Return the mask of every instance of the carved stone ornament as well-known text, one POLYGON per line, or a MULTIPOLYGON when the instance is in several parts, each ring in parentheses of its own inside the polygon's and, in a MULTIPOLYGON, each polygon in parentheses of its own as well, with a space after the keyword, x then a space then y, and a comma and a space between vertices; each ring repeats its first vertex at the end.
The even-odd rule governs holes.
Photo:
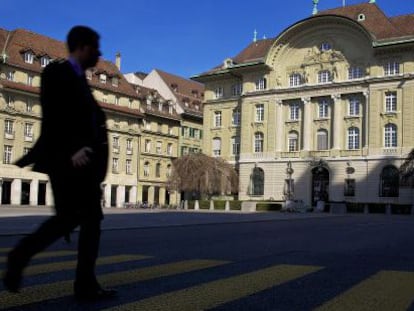
POLYGON ((316 64, 329 63, 334 64, 332 63, 345 61, 345 58, 342 52, 333 49, 325 51, 322 51, 315 47, 313 48, 308 50, 308 54, 304 57, 303 64, 308 66, 316 64))

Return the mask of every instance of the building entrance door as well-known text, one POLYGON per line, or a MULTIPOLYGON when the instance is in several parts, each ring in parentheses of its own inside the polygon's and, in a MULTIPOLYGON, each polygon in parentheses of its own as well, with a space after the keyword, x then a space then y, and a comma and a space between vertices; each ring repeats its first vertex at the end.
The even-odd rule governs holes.
POLYGON ((329 171, 325 167, 319 166, 312 169, 312 206, 316 206, 317 202, 318 201, 322 201, 327 202, 329 199, 329 171))

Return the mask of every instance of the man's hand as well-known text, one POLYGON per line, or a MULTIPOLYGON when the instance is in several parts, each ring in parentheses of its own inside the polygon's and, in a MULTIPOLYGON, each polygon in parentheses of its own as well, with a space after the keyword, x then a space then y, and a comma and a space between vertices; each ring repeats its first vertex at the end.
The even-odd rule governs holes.
POLYGON ((90 161, 90 154, 94 152, 93 151, 90 147, 84 147, 79 150, 71 157, 72 163, 75 168, 79 168, 84 166, 88 164, 90 161))

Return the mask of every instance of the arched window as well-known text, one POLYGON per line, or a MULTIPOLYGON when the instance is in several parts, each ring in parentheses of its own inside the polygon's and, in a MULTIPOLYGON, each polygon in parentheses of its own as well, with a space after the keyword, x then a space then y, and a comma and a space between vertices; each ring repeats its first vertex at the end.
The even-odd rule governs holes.
POLYGON ((385 167, 384 167, 381 173, 380 178, 380 196, 383 197, 398 197, 399 195, 399 172, 398 170, 395 166, 389 165, 385 167))
POLYGON ((355 127, 352 127, 348 129, 348 149, 351 150, 359 149, 360 147, 360 133, 359 129, 355 127))
POLYGON ((161 165, 162 164, 158 163, 156 165, 156 170, 155 174, 156 172, 156 176, 158 179, 161 175, 161 165))
POLYGON ((288 148, 289 152, 291 152, 298 151, 299 147, 298 133, 295 131, 290 131, 288 137, 288 148))
POLYGON ((325 130, 318 130, 317 135, 317 150, 325 150, 329 149, 328 146, 328 132, 325 130))
POLYGON ((144 171, 144 176, 147 177, 150 175, 150 166, 149 162, 145 162, 143 167, 144 171))
POLYGON ((387 124, 384 129, 384 147, 386 148, 390 148, 397 147, 397 126, 394 124, 390 124, 387 124))
POLYGON ((263 152, 263 147, 264 137, 263 133, 259 132, 256 132, 254 138, 254 153, 263 152))
POLYGON ((218 157, 221 155, 221 139, 219 138, 214 138, 213 141, 213 156, 218 157))
POLYGON ((264 195, 264 172, 262 168, 256 167, 253 170, 251 177, 251 195, 264 195))

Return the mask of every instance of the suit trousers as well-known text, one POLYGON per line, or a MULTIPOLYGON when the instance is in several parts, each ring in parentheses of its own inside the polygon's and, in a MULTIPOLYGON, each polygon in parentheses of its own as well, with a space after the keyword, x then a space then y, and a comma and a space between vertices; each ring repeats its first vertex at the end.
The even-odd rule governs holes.
POLYGON ((95 274, 95 266, 99 248, 101 228, 102 212, 100 203, 101 195, 100 183, 95 181, 87 176, 82 176, 71 174, 65 174, 61 176, 49 174, 54 195, 56 215, 49 218, 33 233, 21 240, 13 251, 9 254, 9 261, 13 260, 15 265, 22 269, 26 266, 32 257, 46 248, 58 239, 68 234, 80 225, 78 244, 78 255, 75 284, 75 291, 89 291, 99 287, 95 274))

